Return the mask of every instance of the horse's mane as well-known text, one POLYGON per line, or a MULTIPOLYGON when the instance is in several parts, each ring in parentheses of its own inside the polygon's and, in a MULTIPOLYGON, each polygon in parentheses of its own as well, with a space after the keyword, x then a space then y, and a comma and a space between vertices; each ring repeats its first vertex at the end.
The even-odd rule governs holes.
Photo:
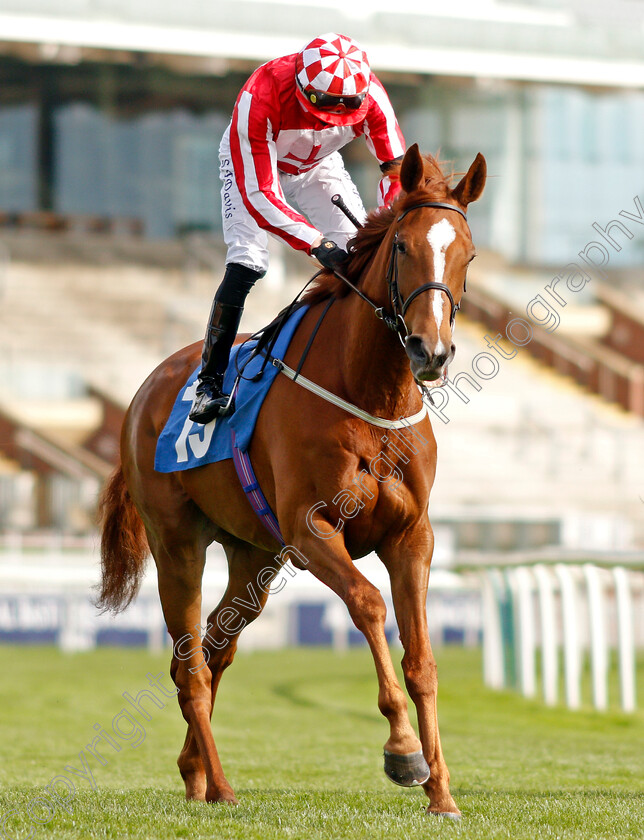
MULTIPOLYGON (((423 200, 446 200, 451 192, 450 184, 454 173, 444 174, 440 164, 431 154, 423 156, 425 175, 425 187, 410 194, 401 194, 390 207, 382 207, 370 212, 363 226, 348 243, 349 259, 345 265, 344 275, 356 285, 366 266, 372 258, 397 215, 407 208, 423 200)), ((329 271, 322 271, 315 279, 314 283, 301 299, 303 304, 313 305, 333 295, 338 298, 346 296, 350 290, 345 283, 329 271)), ((395 163, 386 173, 392 181, 398 180, 401 163, 395 163)))

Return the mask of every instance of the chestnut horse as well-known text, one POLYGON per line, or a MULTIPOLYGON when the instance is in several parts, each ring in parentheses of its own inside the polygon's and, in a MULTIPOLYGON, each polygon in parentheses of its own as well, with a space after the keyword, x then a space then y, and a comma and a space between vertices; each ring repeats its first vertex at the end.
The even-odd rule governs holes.
MULTIPOLYGON (((262 407, 249 450, 259 484, 276 516, 287 547, 284 551, 252 511, 230 459, 181 472, 154 472, 155 447, 178 393, 198 363, 201 345, 195 344, 171 356, 152 373, 135 396, 124 420, 120 462, 102 495, 102 587, 98 605, 118 612, 135 597, 149 549, 156 561, 160 597, 167 627, 174 644, 171 672, 188 730, 178 762, 188 799, 236 803, 235 795, 223 772, 210 725, 217 688, 225 668, 232 663, 240 630, 257 617, 266 601, 271 580, 288 557, 296 568, 306 569, 343 599, 356 627, 365 635, 373 656, 379 688, 378 707, 390 724, 385 746, 385 773, 400 785, 422 784, 429 799, 428 812, 457 818, 460 813, 449 791, 449 775, 441 748, 436 711, 437 676, 427 628, 426 601, 433 541, 427 506, 436 468, 436 445, 429 419, 391 435, 281 375, 275 380, 262 407), (375 551, 389 572, 394 608, 404 653, 402 661, 405 685, 417 711, 420 740, 409 720, 406 696, 396 676, 385 635, 386 605, 379 591, 355 568, 353 560, 375 551), (224 546, 230 577, 220 604, 211 612, 203 640, 201 586, 207 546, 215 540, 224 546), (389 475, 372 469, 377 458, 389 466, 389 475)), ((297 364, 324 307, 334 298, 307 353, 301 375, 372 415, 390 420, 417 415, 423 406, 417 382, 438 379, 454 354, 453 318, 464 290, 467 267, 475 253, 464 211, 483 191, 487 164, 480 153, 454 190, 433 157, 422 157, 414 144, 393 171, 403 187, 393 207, 373 212, 351 243, 345 278, 324 272, 304 299, 310 307, 299 325, 284 360, 287 365, 297 364)))

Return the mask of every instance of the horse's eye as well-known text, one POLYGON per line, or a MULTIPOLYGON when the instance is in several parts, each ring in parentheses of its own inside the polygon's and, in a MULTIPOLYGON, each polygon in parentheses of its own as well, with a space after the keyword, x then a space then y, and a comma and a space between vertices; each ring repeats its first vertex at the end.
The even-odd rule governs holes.
POLYGON ((406 253, 406 247, 404 243, 402 242, 397 242, 396 245, 397 252, 402 254, 406 253))

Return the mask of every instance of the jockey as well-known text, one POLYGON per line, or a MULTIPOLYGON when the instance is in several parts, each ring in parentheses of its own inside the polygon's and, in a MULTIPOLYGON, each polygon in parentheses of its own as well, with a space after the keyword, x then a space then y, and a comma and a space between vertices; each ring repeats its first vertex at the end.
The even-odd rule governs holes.
POLYGON ((404 155, 404 140, 388 96, 370 68, 365 52, 350 38, 332 33, 317 37, 297 53, 269 61, 257 69, 242 88, 220 146, 220 176, 222 180, 222 210, 224 238, 228 248, 224 278, 216 293, 203 346, 201 370, 189 419, 202 425, 233 410, 228 396, 222 393, 223 378, 248 292, 268 268, 268 232, 313 257, 327 268, 339 267, 346 257, 346 244, 356 230, 340 209, 331 203, 331 197, 339 192, 355 216, 361 220, 367 215, 338 150, 363 133, 369 149, 381 166, 383 174, 378 191, 378 206, 390 204, 400 187, 385 176, 388 164, 404 155), (303 213, 297 212, 289 202, 294 202, 303 213))

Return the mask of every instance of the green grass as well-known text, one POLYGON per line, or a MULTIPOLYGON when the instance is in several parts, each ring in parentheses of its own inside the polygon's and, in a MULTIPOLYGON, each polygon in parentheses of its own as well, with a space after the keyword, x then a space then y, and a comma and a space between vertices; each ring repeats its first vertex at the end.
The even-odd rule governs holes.
MULTIPOLYGON (((59 807, 48 822, 36 826, 32 838, 137 838, 314 839, 436 837, 589 840, 593 838, 644 838, 644 715, 549 709, 510 693, 493 693, 481 686, 479 653, 449 647, 438 651, 440 685, 439 706, 443 745, 452 776, 452 791, 464 815, 458 825, 424 815, 425 796, 419 789, 399 789, 385 779, 380 758, 388 727, 376 707, 376 682, 370 657, 364 649, 341 655, 318 649, 239 655, 223 681, 213 726, 224 768, 241 804, 236 808, 186 803, 175 762, 184 737, 184 725, 174 698, 162 709, 149 705, 152 720, 143 722, 146 739, 134 750, 125 744, 119 753, 105 748, 106 766, 88 757, 98 790, 92 790, 88 780, 73 776, 78 791, 67 812, 59 807)), ((153 656, 141 651, 106 650, 67 656, 52 648, 0 647, 0 818, 13 807, 4 829, 10 840, 26 840, 32 828, 26 809, 55 775, 65 773, 65 765, 81 766, 77 755, 96 734, 92 728, 96 722, 110 732, 113 719, 126 704, 120 694, 147 688, 147 672, 168 674, 168 655, 153 656)), ((36 803, 31 816, 47 819, 48 811, 36 803)))

